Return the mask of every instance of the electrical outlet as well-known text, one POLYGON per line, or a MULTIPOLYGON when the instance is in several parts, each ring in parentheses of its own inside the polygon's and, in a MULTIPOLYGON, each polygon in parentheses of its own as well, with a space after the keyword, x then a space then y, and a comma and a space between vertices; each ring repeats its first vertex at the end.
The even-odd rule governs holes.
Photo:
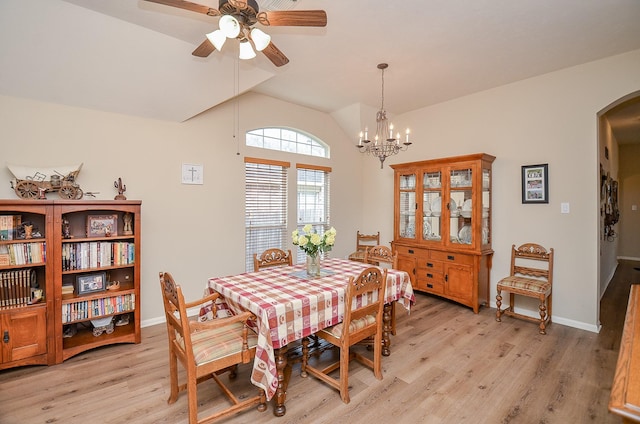
POLYGON ((565 214, 569 214, 570 212, 570 204, 568 203, 561 203, 561 213, 565 214))

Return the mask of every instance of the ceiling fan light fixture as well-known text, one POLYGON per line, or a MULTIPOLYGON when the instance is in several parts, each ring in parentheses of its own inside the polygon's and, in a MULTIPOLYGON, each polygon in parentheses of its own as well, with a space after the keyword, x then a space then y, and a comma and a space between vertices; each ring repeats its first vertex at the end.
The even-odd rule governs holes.
POLYGON ((248 41, 244 41, 239 43, 239 59, 245 60, 252 59, 256 57, 256 54, 252 47, 250 42, 248 41))
POLYGON ((251 31, 251 38, 254 44, 257 51, 262 51, 268 46, 271 41, 271 37, 267 34, 261 30, 257 28, 253 28, 251 31))
POLYGON ((212 32, 207 34, 206 35, 207 39, 211 42, 218 51, 222 51, 221 50, 225 42, 227 37, 226 36, 221 30, 216 30, 212 32))
POLYGON ((236 18, 230 15, 225 15, 220 18, 219 23, 219 27, 223 34, 228 38, 235 38, 239 35, 241 28, 240 24, 236 18))

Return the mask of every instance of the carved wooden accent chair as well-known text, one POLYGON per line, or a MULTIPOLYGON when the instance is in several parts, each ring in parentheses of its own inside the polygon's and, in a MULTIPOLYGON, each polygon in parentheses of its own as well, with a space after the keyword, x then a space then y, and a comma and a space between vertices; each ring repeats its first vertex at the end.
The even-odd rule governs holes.
POLYGON ((370 235, 362 234, 357 230, 356 245, 356 250, 350 254, 348 258, 355 261, 364 262, 364 255, 366 248, 374 246, 379 245, 380 241, 380 233, 378 232, 370 235))
MULTIPOLYGON (((374 265, 393 269, 397 269, 398 261, 398 255, 393 253, 391 249, 383 245, 375 245, 377 246, 370 247, 365 250, 364 261, 366 263, 374 265)), ((391 302, 391 334, 396 335, 396 325, 395 306, 395 302, 391 302)))
POLYGON ((553 260, 554 252, 552 247, 547 251, 543 246, 533 243, 527 243, 517 247, 512 245, 511 266, 510 275, 499 281, 497 285, 496 308, 497 306, 496 319, 499 323, 503 314, 539 323, 539 334, 546 334, 546 326, 551 322, 552 314, 552 290, 553 260), (531 317, 515 312, 514 307, 515 295, 532 297, 539 299, 539 309, 540 319, 531 317), (501 309, 502 303, 502 291, 508 291, 510 295, 509 307, 501 309))
POLYGON ((193 302, 185 302, 181 288, 168 272, 160 272, 159 276, 165 312, 169 343, 169 356, 171 392, 168 400, 169 404, 175 403, 180 392, 187 391, 189 424, 210 423, 219 419, 230 416, 255 405, 260 412, 266 411, 266 398, 263 390, 259 390, 256 396, 238 399, 227 387, 217 375, 230 371, 229 378, 235 378, 238 364, 250 363, 255 356, 255 347, 257 343, 257 335, 246 326, 247 319, 255 318, 250 312, 204 322, 188 319, 186 310, 211 302, 215 309, 215 301, 219 294, 215 293, 193 302), (212 378, 231 402, 231 406, 202 418, 198 419, 197 384, 212 378), (182 364, 186 372, 186 383, 178 384, 178 361, 182 364))
POLYGON ((340 349, 339 361, 331 364, 321 369, 309 364, 309 341, 307 337, 303 341, 303 350, 301 372, 301 377, 306 377, 310 374, 321 380, 340 392, 341 399, 345 404, 350 402, 348 385, 349 362, 354 359, 372 369, 377 379, 382 380, 382 317, 387 271, 374 267, 368 267, 357 278, 351 277, 345 295, 345 311, 343 321, 337 325, 321 330, 315 334, 340 349), (351 351, 350 347, 371 336, 374 337, 373 357, 366 356, 361 353, 351 351), (339 379, 335 379, 328 374, 339 368, 340 370, 339 379), (366 298, 368 302, 362 302, 362 298, 366 298))
POLYGON ((270 248, 261 253, 260 255, 254 254, 254 271, 257 271, 261 269, 276 266, 281 266, 292 265, 292 254, 290 250, 285 251, 277 248, 270 248))

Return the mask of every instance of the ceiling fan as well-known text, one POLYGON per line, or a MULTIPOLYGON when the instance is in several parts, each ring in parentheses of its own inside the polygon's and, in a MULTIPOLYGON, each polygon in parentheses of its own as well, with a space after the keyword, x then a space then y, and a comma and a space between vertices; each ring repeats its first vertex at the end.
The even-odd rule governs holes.
POLYGON ((286 64, 290 61, 273 43, 270 36, 265 33, 254 25, 258 23, 264 26, 298 26, 325 27, 327 23, 326 11, 322 10, 315 10, 259 11, 257 0, 220 0, 218 9, 184 0, 145 0, 151 2, 179 8, 212 16, 220 16, 219 25, 220 29, 208 34, 204 41, 191 53, 195 56, 207 57, 215 50, 220 50, 226 39, 238 39, 240 43, 240 59, 249 59, 255 57, 254 48, 264 54, 277 68, 286 64))

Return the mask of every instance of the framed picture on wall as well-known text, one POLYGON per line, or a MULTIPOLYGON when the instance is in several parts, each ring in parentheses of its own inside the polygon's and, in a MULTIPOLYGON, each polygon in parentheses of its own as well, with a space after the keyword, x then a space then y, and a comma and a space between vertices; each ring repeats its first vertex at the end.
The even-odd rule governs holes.
POLYGON ((540 164, 538 165, 528 165, 522 166, 522 203, 549 203, 548 184, 548 164, 540 164))

